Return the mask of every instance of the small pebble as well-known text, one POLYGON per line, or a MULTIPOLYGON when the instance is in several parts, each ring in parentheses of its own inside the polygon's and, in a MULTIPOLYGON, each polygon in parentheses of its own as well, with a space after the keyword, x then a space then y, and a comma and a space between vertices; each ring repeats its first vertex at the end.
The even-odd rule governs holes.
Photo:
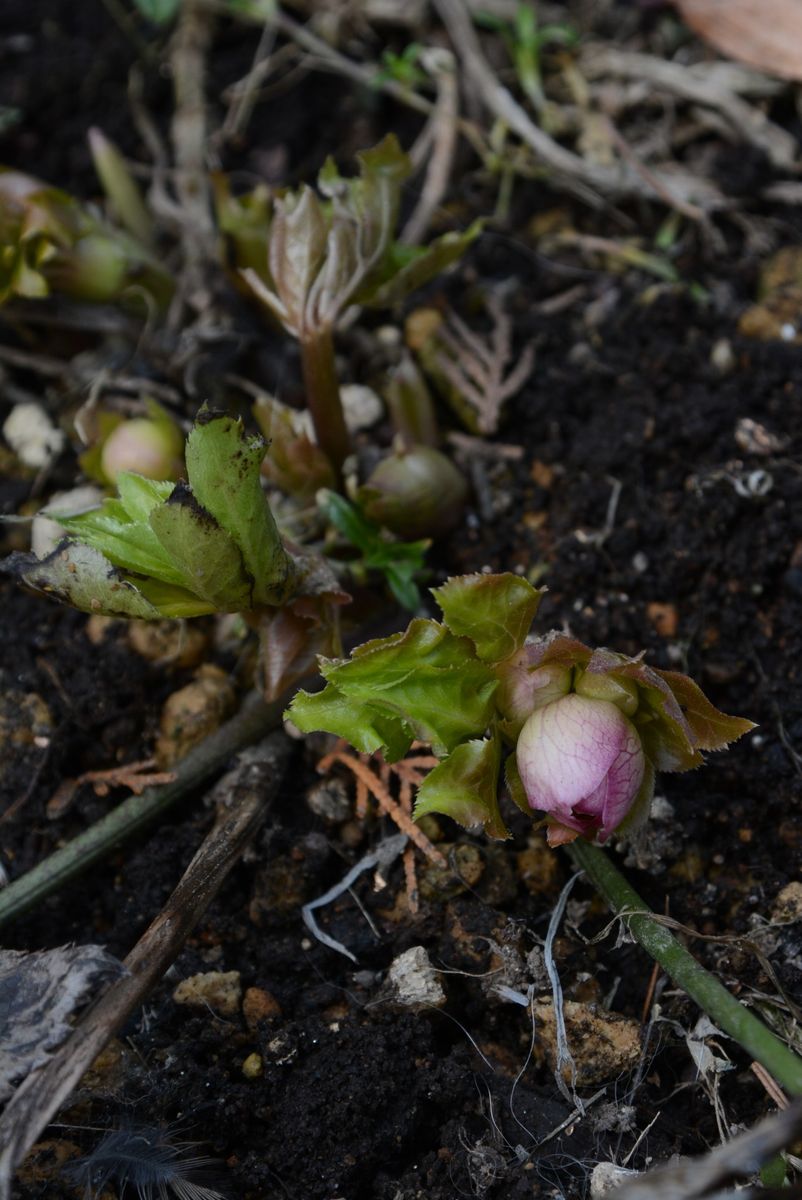
POLYGON ((254 1052, 247 1057, 242 1064, 241 1070, 243 1075, 248 1079, 254 1079, 258 1078, 263 1074, 264 1066, 262 1058, 259 1054, 254 1052))
POLYGON ((431 1006, 440 1007, 445 1003, 446 997, 438 974, 432 966, 425 948, 421 946, 415 946, 406 951, 394 960, 388 972, 385 989, 397 1004, 414 1009, 431 1006))
POLYGON ((188 1007, 210 1009, 224 1018, 238 1015, 242 999, 242 991, 239 971, 229 972, 209 972, 197 974, 184 979, 174 990, 173 999, 177 1004, 188 1007))

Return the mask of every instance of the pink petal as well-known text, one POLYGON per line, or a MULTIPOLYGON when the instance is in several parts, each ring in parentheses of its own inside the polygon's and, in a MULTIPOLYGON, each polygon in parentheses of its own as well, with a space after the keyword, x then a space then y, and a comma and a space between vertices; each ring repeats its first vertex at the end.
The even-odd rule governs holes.
POLYGON ((535 711, 527 720, 518 741, 517 753, 518 769, 531 807, 553 814, 565 826, 586 833, 598 830, 605 839, 625 816, 636 796, 643 778, 645 759, 636 728, 612 702, 587 699, 573 693, 535 711))

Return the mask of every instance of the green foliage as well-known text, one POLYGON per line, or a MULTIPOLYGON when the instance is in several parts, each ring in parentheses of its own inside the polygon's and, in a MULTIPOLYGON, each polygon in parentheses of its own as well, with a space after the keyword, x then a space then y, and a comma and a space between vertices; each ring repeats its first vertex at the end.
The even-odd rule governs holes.
POLYGON ((498 663, 510 657, 523 645, 539 605, 542 592, 532 587, 525 579, 512 575, 475 574, 467 576, 454 577, 432 592, 443 612, 446 623, 454 633, 469 637, 475 643, 477 655, 483 660, 498 663))
MULTIPOLYGON (((656 770, 686 770, 703 762, 702 751, 721 748, 753 727, 750 721, 720 713, 687 677, 650 668, 641 659, 591 648, 559 632, 527 641, 530 624, 538 608, 540 592, 519 576, 503 574, 456 577, 432 592, 443 612, 443 623, 421 618, 412 621, 406 632, 359 646, 348 660, 323 661, 321 668, 328 684, 320 694, 298 694, 288 713, 302 731, 325 729, 351 741, 359 750, 396 759, 406 752, 414 737, 429 743, 441 761, 419 791, 416 813, 442 812, 467 825, 483 824, 491 836, 506 836, 498 804, 502 740, 515 745, 526 714, 566 696, 571 688, 588 699, 618 706, 634 724, 646 758, 643 781, 621 828, 632 827, 648 815, 656 770)), ((513 753, 505 764, 507 784, 515 804, 531 813, 513 753)))
POLYGON ((318 496, 318 503, 326 518, 361 554, 359 566, 366 571, 374 570, 383 575, 395 599, 402 607, 414 613, 420 607, 421 599, 415 576, 423 569, 425 553, 431 543, 427 540, 404 542, 388 538, 379 525, 370 520, 356 507, 343 497, 333 491, 325 490, 318 496))
POLYGON ((0 168, 0 304, 15 296, 36 300, 56 292, 80 299, 99 302, 127 300, 136 304, 137 294, 146 290, 159 306, 168 302, 173 290, 173 280, 146 246, 129 234, 104 224, 69 194, 15 170, 0 168))
POLYGON ((4 566, 32 588, 86 611, 154 618, 195 616, 216 611, 238 611, 284 604, 298 584, 298 567, 284 548, 259 482, 265 442, 245 435, 241 422, 228 416, 202 411, 189 437, 185 451, 189 484, 153 481, 127 471, 118 476, 118 497, 105 500, 98 509, 78 515, 49 512, 65 529, 71 541, 40 562, 31 555, 11 555, 4 566))
POLYGON ((279 193, 269 214, 264 206, 267 257, 261 266, 253 266, 255 241, 254 206, 245 197, 233 202, 225 189, 218 187, 218 207, 224 213, 226 228, 237 261, 250 263, 240 272, 255 296, 301 342, 335 326, 345 311, 354 304, 381 307, 391 305, 454 263, 481 231, 480 221, 464 232, 446 234, 425 247, 409 247, 394 241, 402 187, 412 167, 394 135, 388 135, 377 146, 358 154, 360 173, 356 178, 343 178, 332 158, 326 162, 318 177, 319 195, 308 186, 279 193))
POLYGON ((136 6, 145 18, 158 25, 165 24, 174 19, 180 7, 181 0, 133 0, 136 6))
POLYGON ((387 49, 383 52, 381 59, 381 67, 375 76, 374 83, 377 87, 387 81, 393 81, 403 86, 413 90, 426 82, 426 74, 417 66, 424 47, 419 43, 413 42, 406 46, 400 54, 387 49))
POLYGON ((430 619, 415 618, 404 633, 369 642, 355 650, 350 660, 322 660, 321 672, 329 683, 325 691, 314 696, 300 693, 293 702, 289 716, 303 730, 325 727, 317 722, 330 713, 337 721, 331 730, 349 739, 357 748, 370 752, 381 749, 390 760, 403 756, 415 738, 431 744, 437 754, 444 755, 489 723, 493 712, 493 695, 498 683, 490 669, 473 656, 470 642, 456 637, 444 626, 430 619))

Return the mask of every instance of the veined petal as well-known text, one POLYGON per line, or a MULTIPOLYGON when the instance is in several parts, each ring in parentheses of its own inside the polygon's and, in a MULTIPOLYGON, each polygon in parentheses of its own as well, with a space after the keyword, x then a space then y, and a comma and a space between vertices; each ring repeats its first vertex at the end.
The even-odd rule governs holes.
POLYGON ((615 704, 608 701, 591 700, 573 693, 533 712, 524 726, 518 741, 517 764, 528 801, 533 808, 549 813, 566 826, 584 833, 598 832, 605 839, 625 817, 639 791, 645 768, 645 757, 636 729, 615 704))

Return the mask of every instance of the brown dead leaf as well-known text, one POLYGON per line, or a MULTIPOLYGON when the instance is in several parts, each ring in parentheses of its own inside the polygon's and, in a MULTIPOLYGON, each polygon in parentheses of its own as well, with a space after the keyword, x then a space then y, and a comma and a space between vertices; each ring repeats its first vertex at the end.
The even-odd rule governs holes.
POLYGON ((798 0, 674 0, 684 20, 693 31, 724 55, 781 78, 802 80, 802 6, 798 0))

